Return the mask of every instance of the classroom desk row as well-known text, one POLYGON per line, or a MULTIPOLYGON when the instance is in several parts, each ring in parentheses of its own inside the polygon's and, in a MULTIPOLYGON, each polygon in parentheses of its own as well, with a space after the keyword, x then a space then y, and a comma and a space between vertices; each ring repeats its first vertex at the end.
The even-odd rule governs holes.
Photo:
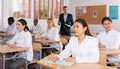
POLYGON ((105 66, 107 65, 98 64, 94 64, 90 63, 92 64, 86 63, 75 63, 69 66, 65 65, 55 64, 48 63, 45 61, 49 61, 51 57, 53 54, 52 54, 48 56, 39 61, 37 61, 37 65, 38 64, 51 69, 89 69, 87 68, 92 69, 116 69, 118 68, 111 67, 105 66))
POLYGON ((53 69, 89 69, 87 68, 96 69, 118 69, 114 67, 110 67, 106 66, 107 61, 106 63, 107 54, 108 55, 113 55, 120 54, 120 50, 112 50, 100 49, 100 59, 99 64, 90 64, 86 63, 88 64, 84 63, 80 64, 81 63, 77 64, 74 64, 70 66, 68 66, 57 64, 52 64, 45 62, 49 60, 49 58, 53 55, 50 55, 44 58, 39 61, 37 61, 37 64, 47 67, 53 69))
POLYGON ((50 45, 52 43, 59 43, 60 41, 51 40, 39 39, 34 39, 33 42, 42 44, 40 46, 40 59, 42 59, 42 49, 55 48, 59 48, 60 51, 61 48, 59 44, 59 47, 49 47, 51 46, 47 47, 46 46, 46 45, 50 45))
MULTIPOLYGON (((37 61, 38 64, 54 69, 89 69, 87 68, 96 69, 117 69, 115 68, 109 67, 105 65, 106 63, 106 56, 109 55, 113 55, 120 54, 120 50, 110 50, 100 49, 100 53, 102 53, 102 58, 101 56, 102 60, 101 58, 102 62, 103 60, 102 64, 74 64, 71 66, 67 66, 56 64, 49 64, 44 62, 44 60, 48 59, 47 60, 49 59, 51 55, 50 55, 47 57, 39 61, 37 61)), ((0 49, 0 54, 3 54, 3 69, 5 69, 5 59, 6 61, 5 55, 6 53, 15 52, 24 51, 29 49, 25 48, 21 48, 11 49, 10 47, 6 46, 1 46, 0 49)), ((45 48, 47 48, 42 46, 47 45, 51 43, 57 43, 61 41, 47 40, 40 39, 36 39, 32 41, 34 42, 43 44, 42 45, 40 49, 40 54, 42 54, 42 49, 45 48)), ((0 34, 0 36, 12 36, 14 35, 6 34, 0 34)), ((60 37, 65 38, 68 40, 70 39, 70 37, 62 36, 60 37)), ((43 57, 41 56, 40 56, 41 58, 43 57)))
MULTIPOLYGON (((100 64, 74 64, 71 66, 67 66, 56 64, 49 64, 44 62, 45 60, 49 60, 49 58, 53 55, 50 55, 45 58, 39 61, 37 61, 38 64, 54 69, 59 69, 57 68, 62 69, 89 69, 87 68, 96 69, 115 69, 117 68, 110 67, 100 64)), ((3 65, 3 69, 5 69, 5 59, 6 61, 5 54, 7 53, 16 52, 28 50, 28 48, 22 48, 20 47, 16 48, 12 48, 8 46, 0 46, 0 54, 3 54, 3 62, 4 60, 3 65)), ((118 54, 118 52, 120 53, 119 49, 117 52, 117 50, 101 50, 102 53, 105 53, 109 55, 118 54)))
MULTIPOLYGON (((120 54, 120 50, 106 50, 106 49, 100 49, 100 55, 102 55, 100 56, 100 62, 98 63, 105 65, 108 63, 106 62, 106 58, 108 55, 116 55, 116 54, 120 54)), ((59 41, 53 41, 53 40, 39 40, 39 39, 38 40, 36 39, 34 40, 34 42, 42 43, 42 44, 45 44, 45 43, 55 43, 55 42, 59 42, 59 41)), ((43 47, 41 48, 40 51, 41 52, 42 48, 44 48, 44 45, 40 46, 43 47)), ((62 38, 66 38, 66 37, 62 37, 62 38)), ((88 65, 90 65, 89 63, 88 65)), ((41 53, 40 53, 41 54, 41 53)), ((39 64, 39 63, 38 64, 39 64)))

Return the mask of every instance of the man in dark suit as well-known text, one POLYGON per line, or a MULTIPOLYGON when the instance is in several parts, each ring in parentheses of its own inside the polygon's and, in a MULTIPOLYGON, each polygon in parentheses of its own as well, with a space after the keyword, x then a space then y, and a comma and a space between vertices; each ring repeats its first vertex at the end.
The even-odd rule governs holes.
POLYGON ((64 13, 60 14, 59 16, 59 20, 58 24, 61 25, 60 28, 60 34, 62 35, 71 36, 71 34, 70 29, 73 24, 73 18, 72 14, 68 13, 68 8, 69 7, 65 6, 63 8, 64 13))

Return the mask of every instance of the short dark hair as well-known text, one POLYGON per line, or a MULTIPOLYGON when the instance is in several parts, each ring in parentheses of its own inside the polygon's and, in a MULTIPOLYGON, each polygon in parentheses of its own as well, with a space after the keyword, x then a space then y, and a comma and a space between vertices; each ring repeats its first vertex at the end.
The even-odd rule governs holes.
POLYGON ((14 22, 14 18, 13 17, 9 17, 8 20, 9 21, 10 21, 14 22))
POLYGON ((63 10, 65 8, 69 8, 67 6, 63 6, 63 10))
POLYGON ((37 21, 39 20, 37 19, 33 19, 37 21))
POLYGON ((105 23, 103 22, 107 20, 110 21, 112 24, 112 20, 108 17, 103 17, 102 22, 103 25, 105 23))

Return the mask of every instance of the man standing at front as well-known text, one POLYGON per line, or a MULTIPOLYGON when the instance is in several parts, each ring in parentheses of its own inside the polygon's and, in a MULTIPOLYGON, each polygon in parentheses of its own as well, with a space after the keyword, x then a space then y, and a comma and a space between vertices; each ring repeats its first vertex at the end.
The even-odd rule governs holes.
POLYGON ((64 13, 60 14, 59 19, 59 20, 58 24, 61 25, 60 28, 60 35, 71 36, 71 34, 70 29, 73 24, 73 18, 72 14, 69 14, 68 12, 68 8, 69 7, 65 6, 63 8, 64 13))

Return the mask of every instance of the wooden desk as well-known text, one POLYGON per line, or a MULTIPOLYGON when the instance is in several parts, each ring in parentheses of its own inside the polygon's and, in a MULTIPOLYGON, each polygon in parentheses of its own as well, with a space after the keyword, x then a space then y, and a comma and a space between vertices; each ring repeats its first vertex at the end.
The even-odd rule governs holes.
MULTIPOLYGON (((106 49, 100 49, 101 52, 105 54, 103 56, 107 55, 106 56, 112 56, 112 55, 117 55, 120 54, 120 49, 108 49, 106 50, 106 49)), ((105 63, 113 63, 113 62, 107 62, 105 61, 105 63)), ((107 57, 105 59, 107 59, 107 57)), ((119 60, 118 62, 120 62, 119 60)), ((104 57, 103 57, 104 58, 104 57)))
POLYGON ((0 45, 0 54, 3 54, 15 52, 19 52, 28 50, 29 48, 22 47, 12 48, 10 46, 6 45, 2 45, 1 47, 0 45))
POLYGON ((83 63, 85 64, 81 63, 76 63, 70 66, 66 66, 57 64, 51 64, 45 63, 45 60, 49 60, 49 58, 53 55, 50 55, 48 56, 43 59, 39 61, 37 61, 37 64, 47 67, 53 69, 116 69, 118 68, 109 67, 104 65, 98 64, 93 64, 91 63, 92 64, 87 64, 83 63))
MULTIPOLYGON (((2 38, 2 41, 4 37, 9 38, 11 38, 15 35, 6 33, 0 33, 0 37, 2 38)), ((4 39, 5 41, 9 39, 4 39)))
POLYGON ((106 54, 109 55, 116 55, 120 54, 120 49, 114 50, 116 49, 112 49, 110 50, 106 50, 106 54))
POLYGON ((50 40, 40 39, 34 39, 33 42, 40 43, 57 43, 61 41, 50 40))
POLYGON ((15 36, 13 34, 1 33, 0 32, 0 37, 4 37, 11 36, 15 36))
MULTIPOLYGON (((58 47, 47 47, 44 45, 50 45, 52 43, 59 43, 60 41, 51 40, 39 39, 34 39, 33 42, 37 43, 41 43, 40 48, 40 59, 42 59, 42 49, 53 48, 58 48, 58 47)), ((59 45, 59 47, 59 51, 61 47, 59 45)))
POLYGON ((99 50, 105 53, 106 53, 107 57, 109 55, 116 55, 120 54, 120 49, 106 49, 108 50, 104 49, 101 49, 99 50))
MULTIPOLYGON (((8 53, 16 52, 20 52, 28 50, 29 48, 22 47, 12 48, 10 46, 6 45, 2 45, 1 47, 0 45, 0 54, 4 55, 2 56, 4 57, 0 58, 1 59, 3 60, 3 69, 5 69, 5 60, 14 59, 12 58, 6 58, 5 54, 6 55, 8 53)), ((27 60, 26 63, 27 65, 27 60)), ((26 57, 27 57, 27 56, 26 55, 26 57)))

